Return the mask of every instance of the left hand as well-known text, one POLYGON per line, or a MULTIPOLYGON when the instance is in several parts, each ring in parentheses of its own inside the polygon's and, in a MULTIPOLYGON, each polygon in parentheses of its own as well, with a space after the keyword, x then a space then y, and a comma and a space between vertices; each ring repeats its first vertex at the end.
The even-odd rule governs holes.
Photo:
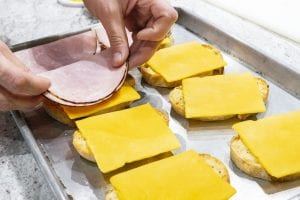
POLYGON ((87 0, 83 1, 92 14, 99 18, 103 25, 108 35, 113 53, 113 66, 119 66, 125 63, 130 51, 129 66, 132 67, 145 63, 153 55, 159 44, 164 38, 177 18, 177 13, 175 9, 164 0, 87 0), (131 32, 133 32, 133 43, 129 49, 125 27, 131 32))

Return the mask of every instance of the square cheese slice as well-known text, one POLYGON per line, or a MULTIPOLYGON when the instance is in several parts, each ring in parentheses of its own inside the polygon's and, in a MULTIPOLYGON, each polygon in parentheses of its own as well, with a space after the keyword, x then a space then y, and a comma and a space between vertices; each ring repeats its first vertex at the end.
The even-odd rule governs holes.
POLYGON ((200 78, 199 77, 184 79, 182 82, 186 118, 214 117, 221 116, 241 114, 246 114, 264 112, 266 109, 262 96, 259 91, 259 88, 255 78, 251 73, 243 73, 241 74, 233 74, 212 76, 200 78))
POLYGON ((269 174, 274 177, 279 178, 295 174, 300 173, 300 109, 299 111, 276 115, 255 121, 247 121, 235 124, 233 128, 238 134, 244 144, 248 147, 250 151, 258 160, 269 174))
POLYGON ((77 121, 76 122, 78 128, 81 132, 94 156, 100 170, 104 173, 112 171, 121 167, 127 163, 147 158, 166 152, 179 148, 180 144, 176 137, 162 118, 154 108, 149 104, 145 104, 137 107, 96 116, 77 121))
POLYGON ((186 152, 142 166, 132 170, 113 176, 110 180, 120 200, 175 200, 197 200, 201 199, 206 200, 223 200, 228 199, 235 193, 235 189, 229 185, 226 181, 222 180, 198 155, 195 151, 191 150, 186 152))
POLYGON ((211 71, 225 66, 226 64, 220 52, 213 47, 208 45, 201 44, 197 42, 188 43, 177 45, 157 51, 154 55, 147 63, 148 66, 163 77, 167 82, 171 82, 181 80, 188 77, 195 76, 199 74, 211 71))
POLYGON ((105 101, 94 105, 83 107, 78 107, 60 106, 62 107, 64 111, 70 119, 76 119, 96 114, 100 114, 102 111, 107 110, 115 106, 134 101, 140 98, 140 96, 136 90, 128 84, 124 84, 112 97, 105 101))

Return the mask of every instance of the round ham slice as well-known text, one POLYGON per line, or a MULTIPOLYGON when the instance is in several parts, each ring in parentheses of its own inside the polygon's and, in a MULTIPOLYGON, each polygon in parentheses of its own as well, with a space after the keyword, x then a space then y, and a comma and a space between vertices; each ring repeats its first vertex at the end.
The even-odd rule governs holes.
POLYGON ((108 98, 116 91, 120 88, 124 81, 127 73, 128 67, 126 63, 117 68, 111 66, 111 56, 110 49, 109 49, 100 53, 100 54, 88 56, 79 61, 73 63, 53 70, 40 73, 39 75, 49 79, 51 81, 51 85, 46 94, 44 95, 48 98, 61 104, 72 106, 83 106, 95 104, 108 98))
POLYGON ((110 48, 95 55, 96 39, 97 36, 99 41, 106 46, 109 47, 109 42, 104 28, 101 26, 97 28, 97 35, 91 31, 72 36, 53 42, 17 52, 14 54, 35 74, 48 78, 51 82, 51 86, 48 91, 44 93, 44 96, 51 100, 63 105, 72 106, 83 106, 92 105, 107 99, 116 91, 120 88, 124 81, 128 70, 127 62, 118 68, 113 68, 110 63, 111 54, 110 48))

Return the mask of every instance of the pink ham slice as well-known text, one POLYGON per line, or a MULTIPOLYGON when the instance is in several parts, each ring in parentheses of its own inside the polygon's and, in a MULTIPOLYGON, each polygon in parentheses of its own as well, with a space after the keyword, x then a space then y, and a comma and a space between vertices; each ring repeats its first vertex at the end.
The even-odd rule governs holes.
POLYGON ((45 94, 48 98, 55 101, 59 101, 59 103, 72 106, 74 103, 77 106, 97 103, 110 97, 123 83, 128 69, 126 64, 118 68, 114 68, 110 66, 110 59, 109 61, 110 53, 108 49, 95 56, 89 56, 77 62, 49 71, 41 73, 38 75, 48 78, 51 82, 51 86, 48 93, 45 94))
MULTIPOLYGON (((109 58, 111 57, 110 50, 108 49, 100 53, 93 55, 95 51, 96 38, 95 34, 90 31, 89 32, 83 33, 43 45, 20 51, 15 53, 34 74, 48 78, 51 82, 51 86, 47 92, 44 95, 51 100, 63 105, 72 106, 83 106, 95 104, 109 98, 114 92, 120 88, 124 81, 128 68, 126 64, 118 68, 111 67, 109 58)), ((98 33, 98 40, 109 47, 108 38, 104 29, 100 26, 98 33)))
POLYGON ((90 31, 85 33, 84 33, 62 39, 46 44, 38 46, 28 49, 19 51, 15 53, 16 56, 35 74, 36 74, 51 70, 70 64, 77 61, 86 56, 91 55, 95 52, 96 36, 90 31))

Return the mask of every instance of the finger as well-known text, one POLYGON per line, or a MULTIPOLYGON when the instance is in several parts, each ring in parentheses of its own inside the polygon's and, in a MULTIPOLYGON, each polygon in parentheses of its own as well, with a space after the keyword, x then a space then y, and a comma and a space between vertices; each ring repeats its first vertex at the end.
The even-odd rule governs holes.
POLYGON ((143 41, 135 41, 131 47, 130 49, 129 66, 130 68, 138 66, 142 64, 143 64, 150 59, 157 49, 160 43, 161 42, 143 41))
POLYGON ((9 60, 16 66, 24 70, 25 71, 29 71, 29 69, 15 56, 4 42, 0 41, 0 51, 4 56, 5 57, 9 60))
POLYGON ((151 20, 150 20, 145 28, 138 32, 137 37, 140 40, 159 41, 163 39, 170 29, 173 24, 177 19, 178 15, 175 9, 168 4, 167 2, 163 1, 155 1, 157 2, 153 5, 152 5, 150 10, 153 16, 151 20))
POLYGON ((125 63, 129 53, 128 43, 124 20, 122 14, 123 12, 121 6, 118 1, 107 1, 103 0, 105 1, 100 1, 101 5, 97 11, 96 9, 96 16, 99 18, 103 25, 108 35, 113 55, 113 60, 112 65, 116 67, 120 66, 125 63))
POLYGON ((0 85, 2 86, 9 91, 14 94, 25 95, 37 95, 41 94, 46 91, 49 87, 51 82, 47 79, 37 76, 34 75, 29 72, 26 72, 16 66, 2 55, 0 55, 0 85))
POLYGON ((40 96, 28 96, 16 95, 12 94, 2 87, 0 87, 0 109, 1 111, 20 110, 28 110, 36 107, 42 103, 42 97, 40 96))

